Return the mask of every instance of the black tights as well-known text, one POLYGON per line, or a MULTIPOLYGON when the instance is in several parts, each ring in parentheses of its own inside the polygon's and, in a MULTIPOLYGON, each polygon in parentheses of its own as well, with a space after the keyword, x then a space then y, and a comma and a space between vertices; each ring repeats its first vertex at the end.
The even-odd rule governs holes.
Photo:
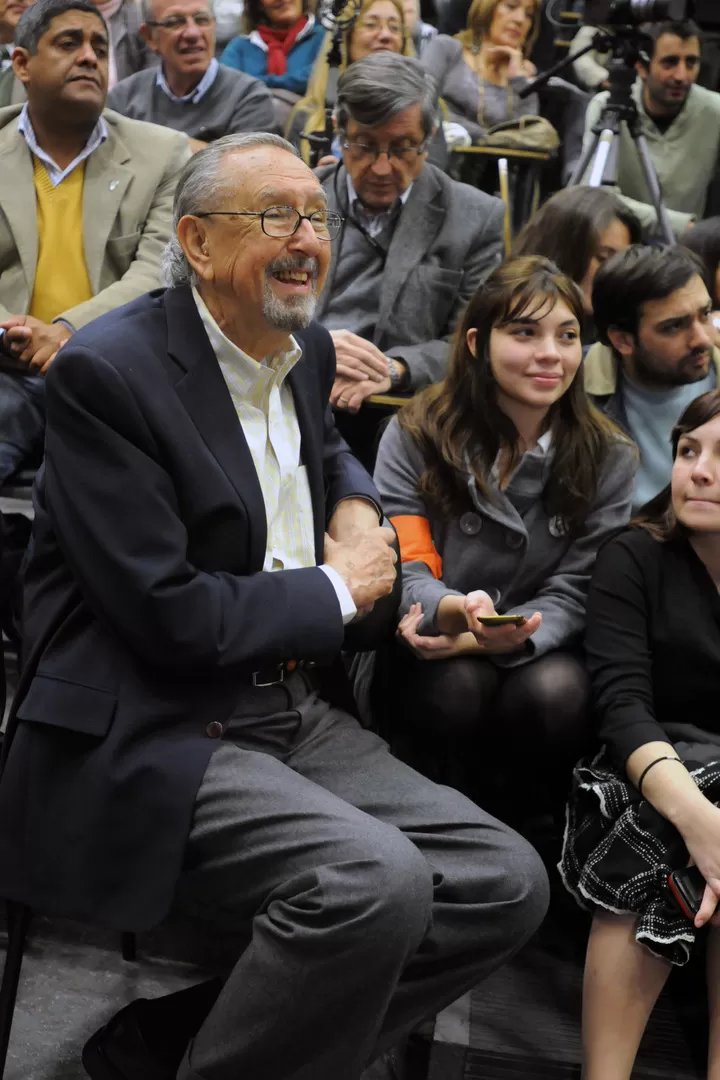
POLYGON ((574 763, 585 752, 589 739, 587 713, 588 677, 580 661, 570 653, 554 652, 516 668, 500 668, 488 660, 475 657, 458 657, 442 661, 421 661, 407 650, 398 648, 394 673, 394 717, 419 767, 437 778, 482 795, 488 783, 499 782, 505 793, 519 782, 549 789, 559 802, 564 798, 574 763))

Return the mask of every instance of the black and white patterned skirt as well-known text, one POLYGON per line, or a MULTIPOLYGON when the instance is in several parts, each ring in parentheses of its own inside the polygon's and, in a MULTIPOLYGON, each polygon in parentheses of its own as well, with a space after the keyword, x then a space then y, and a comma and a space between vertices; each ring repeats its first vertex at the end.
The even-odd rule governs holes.
MULTIPOLYGON (((674 903, 667 884, 669 874, 688 865, 688 852, 680 833, 644 799, 622 773, 615 768, 604 749, 593 759, 582 760, 574 770, 572 791, 568 805, 562 857, 558 867, 566 887, 581 906, 589 910, 601 909, 618 914, 637 915, 636 939, 656 954, 679 966, 687 962, 697 931, 674 903)), ((717 760, 707 761, 709 747, 677 743, 675 748, 700 789, 712 803, 720 802, 720 751, 713 747, 717 760), (694 750, 705 763, 694 759, 694 750)))

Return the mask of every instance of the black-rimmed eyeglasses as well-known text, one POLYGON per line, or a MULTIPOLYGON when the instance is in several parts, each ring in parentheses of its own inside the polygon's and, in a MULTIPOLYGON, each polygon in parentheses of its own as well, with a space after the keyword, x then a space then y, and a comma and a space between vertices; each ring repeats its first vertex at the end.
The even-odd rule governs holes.
POLYGON ((426 151, 427 141, 417 145, 399 144, 381 148, 365 143, 344 140, 341 144, 342 149, 348 151, 349 157, 357 163, 365 160, 375 162, 385 153, 389 160, 393 159, 408 164, 413 163, 418 156, 426 151))
POLYGON ((174 32, 185 28, 190 20, 199 28, 207 28, 214 24, 215 20, 213 15, 207 11, 201 11, 188 16, 181 14, 171 15, 160 21, 152 21, 148 20, 147 25, 151 27, 161 28, 171 32, 174 32))
POLYGON ((304 220, 309 221, 319 240, 328 241, 337 237, 344 219, 341 215, 329 210, 319 210, 307 215, 302 214, 293 207, 285 206, 273 206, 261 212, 237 211, 219 211, 198 213, 196 217, 223 216, 244 216, 259 217, 262 229, 266 235, 276 238, 282 238, 294 235, 304 220))

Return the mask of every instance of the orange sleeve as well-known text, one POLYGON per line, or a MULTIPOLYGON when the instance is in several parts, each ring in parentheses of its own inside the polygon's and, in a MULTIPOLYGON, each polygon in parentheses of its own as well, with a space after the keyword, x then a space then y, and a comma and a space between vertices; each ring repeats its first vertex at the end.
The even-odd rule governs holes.
POLYGON ((402 563, 414 561, 421 561, 426 564, 435 578, 439 580, 442 576, 442 559, 433 544, 429 520, 421 516, 409 515, 402 515, 389 518, 398 534, 402 563))

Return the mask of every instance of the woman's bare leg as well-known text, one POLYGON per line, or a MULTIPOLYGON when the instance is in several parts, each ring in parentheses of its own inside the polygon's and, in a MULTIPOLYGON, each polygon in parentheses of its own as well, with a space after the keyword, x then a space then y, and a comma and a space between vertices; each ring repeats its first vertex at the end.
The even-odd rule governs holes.
POLYGON ((583 1080, 629 1080, 639 1045, 650 1015, 671 970, 671 963, 658 958, 636 942, 634 934, 636 917, 602 913, 594 916, 588 944, 584 977, 583 1002, 583 1080))

